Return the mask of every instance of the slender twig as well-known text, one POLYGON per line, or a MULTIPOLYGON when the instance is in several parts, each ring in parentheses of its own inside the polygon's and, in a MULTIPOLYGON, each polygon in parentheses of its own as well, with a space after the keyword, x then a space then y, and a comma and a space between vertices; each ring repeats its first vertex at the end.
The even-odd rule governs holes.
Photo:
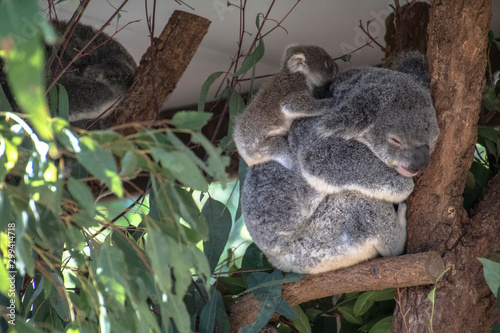
MULTIPOLYGON (((260 37, 261 39, 265 37, 277 28, 282 26, 281 25, 281 24, 290 14, 301 1, 302 0, 297 0, 296 2, 288 12, 278 24, 273 28, 262 36, 260 37)), ((286 32, 286 29, 285 30, 286 32)))
MULTIPOLYGON (((52 52, 47 62, 46 68, 45 70, 47 71, 52 68, 52 64, 58 54, 61 60, 64 53, 68 43, 73 33, 76 26, 79 22, 90 1, 91 0, 85 0, 81 1, 79 5, 68 22, 68 24, 61 38, 63 43, 59 45, 57 49, 52 52)), ((58 66, 52 71, 52 75, 51 80, 53 81, 58 72, 62 66, 61 62, 59 60, 58 66)), ((56 13, 55 8, 54 9, 54 13, 56 13)), ((53 7, 55 5, 52 3, 53 7)))
MULTIPOLYGON (((354 53, 363 48, 368 46, 372 48, 374 47, 370 44, 374 41, 370 40, 366 40, 365 44, 359 47, 354 50, 351 51, 347 54, 350 54, 354 53)), ((343 55, 339 57, 333 58, 334 62, 336 60, 342 59, 346 54, 343 55)))
POLYGON ((376 41, 377 37, 373 37, 369 32, 369 27, 370 21, 367 22, 366 29, 364 28, 361 19, 359 22, 359 26, 360 28, 366 36, 372 40, 383 52, 386 52, 386 48, 383 46, 378 42, 376 41))
POLYGON ((148 0, 145 0, 145 9, 148 29, 149 33, 151 50, 151 61, 150 72, 152 92, 154 110, 156 114, 156 120, 160 120, 160 115, 158 101, 156 91, 156 61, 155 63, 156 54, 154 44, 155 44, 154 39, 155 18, 156 14, 156 0, 153 0, 153 10, 152 19, 149 15, 148 10, 148 0))

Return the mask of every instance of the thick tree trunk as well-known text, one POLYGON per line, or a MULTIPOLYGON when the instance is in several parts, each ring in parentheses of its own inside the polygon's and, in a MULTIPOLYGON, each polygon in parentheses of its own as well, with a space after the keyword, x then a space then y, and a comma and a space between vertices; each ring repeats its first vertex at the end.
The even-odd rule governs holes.
MULTIPOLYGON (((490 28, 491 14, 491 0, 480 1, 470 0, 463 1, 443 0, 432 2, 428 31, 429 37, 427 56, 431 78, 431 86, 441 132, 436 149, 431 158, 431 165, 417 181, 417 186, 409 201, 407 253, 435 250, 442 254, 446 266, 452 268, 444 277, 437 290, 433 324, 434 332, 488 332, 493 322, 499 319, 496 313, 496 302, 484 279, 481 265, 475 257, 484 257, 490 252, 500 250, 500 205, 499 201, 500 179, 497 175, 470 217, 462 207, 462 196, 468 169, 472 163, 477 131, 477 122, 481 104, 486 60, 487 34, 490 28)), ((401 303, 403 313, 409 310, 406 324, 409 332, 425 332, 429 328, 432 305, 427 298, 430 288, 409 288, 401 303)), ((395 310, 393 332, 406 332, 399 309, 395 310)))
MULTIPOLYGON (((116 107, 109 119, 106 128, 113 126, 136 122, 152 121, 158 119, 157 114, 158 110, 170 96, 194 55, 207 31, 211 22, 205 18, 189 13, 175 10, 159 37, 154 39, 154 43, 143 55, 136 73, 133 84, 124 98, 116 107)), ((126 134, 133 132, 133 128, 125 128, 121 130, 126 134)))

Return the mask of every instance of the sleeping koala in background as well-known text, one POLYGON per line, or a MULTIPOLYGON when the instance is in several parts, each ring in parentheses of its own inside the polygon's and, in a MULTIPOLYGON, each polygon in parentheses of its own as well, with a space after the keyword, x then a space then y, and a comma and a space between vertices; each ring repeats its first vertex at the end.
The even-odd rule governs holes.
MULTIPOLYGON (((73 63, 58 82, 65 88, 68 94, 69 106, 69 120, 75 126, 84 128, 87 123, 93 120, 114 103, 117 99, 123 95, 132 84, 137 66, 134 59, 121 44, 105 33, 101 33, 86 49, 83 56, 73 63)), ((63 67, 67 65, 97 32, 94 28, 82 24, 78 24, 68 44, 61 60, 63 67)), ((62 35, 68 25, 63 22, 53 24, 62 35)), ((108 116, 111 112, 107 112, 104 116, 108 116)), ((54 65, 58 64, 56 59, 54 65)))
MULTIPOLYGON (((101 33, 86 49, 81 57, 73 63, 57 82, 67 90, 69 105, 69 120, 73 126, 84 128, 125 93, 132 84, 137 66, 134 60, 121 44, 105 33, 101 33)), ((80 50, 92 39, 96 32, 92 27, 78 23, 61 59, 57 59, 52 63, 55 67, 60 62, 64 68, 72 61, 80 50)), ((0 83, 14 111, 19 111, 7 84, 5 75, 2 70, 2 64, 0 60, 0 83)), ((58 33, 63 34, 67 27, 67 23, 61 22, 53 22, 58 33)), ((49 54, 50 46, 46 46, 49 54)), ((106 116, 111 113, 107 111, 106 116)))
POLYGON ((409 196, 414 187, 412 177, 427 166, 439 132, 429 88, 429 80, 422 54, 409 53, 400 57, 393 70, 367 67, 349 70, 336 77, 329 86, 336 106, 323 116, 297 120, 292 124, 288 139, 298 167, 290 171, 274 161, 249 168, 242 195, 242 207, 247 227, 253 239, 274 266, 282 270, 303 273, 317 273, 348 266, 379 256, 394 256, 403 253, 406 237, 406 205, 403 201, 409 196))

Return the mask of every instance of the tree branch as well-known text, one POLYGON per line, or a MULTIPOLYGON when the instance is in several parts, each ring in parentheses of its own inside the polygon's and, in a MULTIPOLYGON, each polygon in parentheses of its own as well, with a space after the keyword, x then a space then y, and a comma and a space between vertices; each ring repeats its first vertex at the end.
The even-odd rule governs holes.
MULTIPOLYGON (((208 29, 211 22, 205 18, 189 13, 181 11, 175 11, 159 37, 154 39, 155 43, 146 51, 141 60, 132 85, 125 96, 118 104, 111 115, 106 120, 106 128, 131 122, 152 121, 156 118, 154 106, 153 89, 151 82, 151 73, 154 73, 156 99, 161 106, 170 96, 191 60, 208 29)), ((132 127, 126 129, 124 134, 128 134, 133 131, 132 127)))
MULTIPOLYGON (((445 267, 441 258, 437 252, 422 253, 395 257, 380 258, 338 270, 312 275, 308 275, 298 282, 284 284, 281 297, 293 306, 312 300, 343 293, 371 290, 381 290, 389 288, 434 284, 437 277, 444 271, 445 267)), ((254 321, 260 307, 260 302, 250 293, 241 298, 232 308, 230 314, 231 332, 237 332, 239 328, 251 323, 254 321)))

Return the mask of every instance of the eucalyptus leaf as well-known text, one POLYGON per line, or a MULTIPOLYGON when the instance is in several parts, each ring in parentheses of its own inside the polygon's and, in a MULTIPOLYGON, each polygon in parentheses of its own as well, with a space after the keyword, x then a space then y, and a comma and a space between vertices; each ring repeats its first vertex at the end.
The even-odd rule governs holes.
POLYGON ((211 272, 215 270, 228 239, 232 224, 231 214, 226 206, 222 203, 211 198, 209 198, 203 207, 202 212, 205 217, 208 226, 209 234, 208 240, 203 243, 203 247, 209 263, 211 272))
POLYGON ((363 322, 361 318, 357 315, 354 313, 353 308, 352 308, 348 306, 339 306, 338 309, 342 314, 344 319, 351 323, 359 325, 363 324, 363 322))
POLYGON ((59 317, 65 322, 69 321, 70 317, 70 310, 68 301, 64 292, 61 295, 61 291, 65 291, 64 287, 61 283, 61 277, 55 273, 50 273, 51 278, 50 280, 58 284, 51 289, 51 293, 49 297, 50 304, 56 311, 59 317))
POLYGON ((117 172, 117 168, 116 163, 111 153, 103 149, 99 143, 89 137, 81 137, 79 140, 79 146, 80 150, 76 155, 78 162, 85 167, 88 172, 92 174, 100 181, 106 185, 112 190, 114 194, 121 198, 123 195, 123 186, 120 178, 117 172))
POLYGON ((241 75, 245 73, 250 69, 257 64, 257 62, 261 60, 265 52, 265 49, 263 39, 259 39, 259 42, 255 49, 250 55, 246 57, 243 63, 239 69, 233 74, 233 78, 234 77, 241 75))
POLYGON ((392 327, 392 316, 389 316, 379 321, 370 329, 369 333, 388 333, 391 331, 392 327))
POLYGON ((3 89, 4 88, 0 86, 0 111, 12 111, 12 108, 8 99, 3 89))
POLYGON ((180 111, 175 113, 172 119, 173 124, 178 128, 186 129, 195 131, 199 131, 206 125, 208 121, 214 114, 206 112, 188 111, 180 111))
POLYGON ((301 305, 297 305, 293 307, 293 309, 298 316, 298 318, 293 319, 292 322, 295 328, 301 333, 311 333, 312 331, 310 323, 308 318, 300 306, 301 305))
POLYGON ((154 272, 155 278, 161 290, 165 293, 170 293, 172 288, 171 271, 170 265, 171 261, 171 254, 168 247, 167 241, 163 235, 158 231, 150 227, 146 244, 146 252, 150 260, 154 272))
POLYGON ((88 212, 90 216, 95 215, 96 209, 95 210, 94 199, 92 193, 86 184, 80 182, 73 177, 69 177, 67 182, 67 186, 68 190, 74 199, 81 205, 84 210, 88 212))
POLYGON ((7 79, 17 103, 23 111, 31 115, 31 122, 42 139, 50 141, 53 137, 52 127, 48 126, 49 112, 48 106, 45 96, 45 85, 43 80, 45 67, 45 48, 43 42, 43 31, 49 32, 51 29, 44 17, 36 1, 1 1, 0 6, 0 12, 8 19, 0 20, 0 37, 1 43, 0 48, 5 65, 7 79), (25 18, 40 18, 42 19, 30 21, 25 18))
POLYGON ((69 102, 68 95, 66 90, 63 85, 58 84, 58 105, 59 117, 67 121, 69 121, 69 102))
POLYGON ((135 178, 135 174, 138 167, 138 159, 136 153, 132 151, 127 151, 123 156, 121 160, 121 165, 120 176, 124 176, 129 178, 131 179, 135 178))
POLYGON ((9 224, 13 222, 14 221, 13 216, 13 211, 9 196, 9 194, 5 187, 3 187, 0 191, 0 231, 3 231, 7 229, 9 224))
POLYGON ((202 310, 200 314, 200 318, 199 331, 201 333, 212 333, 214 329, 216 316, 217 316, 217 308, 219 303, 222 303, 222 297, 220 293, 214 288, 212 288, 211 296, 209 300, 205 305, 202 310))
POLYGON ((476 258, 483 264, 484 276, 486 281, 492 292, 495 296, 498 291, 500 287, 500 263, 495 262, 484 258, 476 258))
POLYGON ((184 303, 182 299, 172 298, 167 303, 167 310, 174 322, 178 332, 190 332, 190 323, 189 314, 184 303))
POLYGON ((220 77, 223 73, 224 72, 215 72, 210 75, 203 84, 202 87, 200 94, 198 105, 198 112, 203 112, 205 108, 206 100, 209 90, 209 89, 216 79, 220 77))
POLYGON ((208 191, 208 184, 205 179, 205 178, 191 156, 181 151, 168 151, 158 148, 152 148, 151 152, 156 160, 161 162, 162 167, 168 170, 177 180, 183 184, 196 190, 204 191, 208 191))

